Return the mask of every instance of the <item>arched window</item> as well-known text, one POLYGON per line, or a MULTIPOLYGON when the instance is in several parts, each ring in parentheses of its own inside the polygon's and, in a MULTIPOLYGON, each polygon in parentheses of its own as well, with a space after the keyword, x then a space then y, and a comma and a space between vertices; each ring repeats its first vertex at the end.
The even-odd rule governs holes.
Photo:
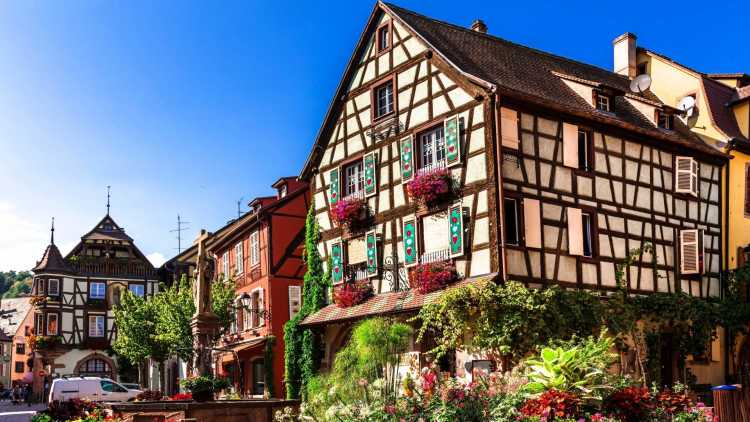
POLYGON ((80 361, 76 366, 76 375, 85 376, 95 376, 107 378, 113 378, 114 374, 113 368, 111 360, 104 356, 99 354, 94 354, 80 361))

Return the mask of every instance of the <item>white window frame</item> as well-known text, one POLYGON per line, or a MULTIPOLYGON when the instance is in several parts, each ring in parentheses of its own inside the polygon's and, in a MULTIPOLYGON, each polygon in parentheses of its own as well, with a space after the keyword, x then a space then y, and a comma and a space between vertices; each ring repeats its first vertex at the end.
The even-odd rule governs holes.
POLYGON ((47 282, 47 296, 59 296, 60 292, 60 280, 58 279, 49 279, 47 282), (52 293, 52 282, 55 282, 56 288, 54 293, 52 293))
POLYGON ((260 262, 260 250, 259 233, 258 229, 250 234, 249 240, 250 252, 250 266, 257 266, 260 262))
POLYGON ((426 170, 436 169, 445 167, 446 163, 445 134, 443 125, 438 125, 419 134, 419 169, 426 170))
POLYGON ((364 191, 364 160, 358 160, 349 164, 348 164, 343 167, 344 173, 344 196, 354 195, 364 191))
POLYGON ((611 97, 602 93, 598 93, 596 96, 596 103, 595 105, 598 110, 607 112, 611 112, 612 108, 611 107, 611 97))
POLYGON ((288 190, 287 185, 282 185, 279 189, 279 194, 280 198, 285 198, 283 197, 287 196, 288 190))
POLYGON ((245 242, 241 241, 235 245, 235 252, 236 270, 236 274, 242 274, 244 271, 244 243, 245 242))
POLYGON ((46 335, 57 335, 59 332, 59 327, 60 319, 58 314, 53 312, 51 313, 47 313, 46 316, 46 320, 45 331, 46 335), (49 329, 51 317, 54 317, 56 323, 55 327, 55 331, 53 334, 49 329))
POLYGON ((90 282, 89 291, 89 299, 103 300, 106 299, 106 293, 107 287, 106 282, 100 281, 94 281, 90 282), (101 295, 94 295, 95 291, 98 294, 100 290, 101 295), (95 286, 101 286, 101 289, 97 287, 95 286))
POLYGON ((106 331, 106 320, 105 315, 99 314, 88 314, 88 337, 95 338, 104 338, 106 331), (99 329, 100 326, 98 322, 101 318, 101 332, 99 329))
POLYGON ((389 80, 379 85, 374 88, 375 110, 375 119, 378 119, 388 115, 394 112, 394 87, 393 80, 389 80), (385 93, 383 98, 381 98, 381 92, 385 93), (388 90, 389 86, 391 90, 388 90))
POLYGON ((678 193, 684 193, 698 197, 699 175, 699 166, 697 162, 694 158, 687 156, 675 156, 674 168, 674 190, 678 193), (680 188, 679 182, 680 176, 685 174, 689 175, 690 181, 690 186, 688 189, 680 188), (680 169, 680 161, 689 160, 689 169, 680 169))
POLYGON ((378 43, 377 48, 378 53, 385 51, 390 47, 390 26, 387 24, 385 24, 380 26, 377 30, 377 34, 376 38, 378 43))
POLYGON ((145 297, 145 285, 143 284, 138 283, 128 284, 128 291, 134 294, 139 297, 145 297), (136 287, 140 288, 140 294, 139 294, 132 288, 136 287))
POLYGON ((302 286, 288 286, 288 292, 289 318, 292 319, 301 311, 302 305, 302 286), (298 297, 298 303, 295 305, 293 305, 293 297, 298 297))
POLYGON ((224 275, 225 279, 230 277, 229 270, 229 251, 225 251, 222 256, 222 271, 224 275))

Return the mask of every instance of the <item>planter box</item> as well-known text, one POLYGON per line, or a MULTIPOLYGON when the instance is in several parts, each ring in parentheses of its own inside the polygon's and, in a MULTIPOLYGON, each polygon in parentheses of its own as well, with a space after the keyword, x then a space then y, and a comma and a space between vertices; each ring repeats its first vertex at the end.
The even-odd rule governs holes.
POLYGON ((259 422, 273 422, 273 414, 278 410, 282 410, 286 407, 299 408, 299 401, 295 400, 220 400, 202 403, 181 401, 177 402, 160 401, 156 402, 124 403, 105 403, 104 407, 115 416, 119 417, 125 422, 180 422, 184 421, 207 422, 244 422, 248 421, 259 422))

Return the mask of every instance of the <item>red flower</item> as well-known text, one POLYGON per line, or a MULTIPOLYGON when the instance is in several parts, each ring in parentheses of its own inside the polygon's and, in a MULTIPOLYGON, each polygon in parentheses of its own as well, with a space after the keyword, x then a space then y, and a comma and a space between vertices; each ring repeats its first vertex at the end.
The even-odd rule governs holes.
POLYGON ((452 181, 452 176, 450 170, 446 169, 439 169, 426 173, 420 174, 407 183, 407 191, 410 197, 419 202, 428 203, 440 198, 450 192, 452 181))
POLYGON ((411 285, 420 293, 424 294, 441 289, 448 285, 456 279, 458 275, 454 266, 451 262, 448 261, 438 262, 426 264, 419 264, 411 275, 411 285))
POLYGON ((555 418, 567 418, 576 417, 578 413, 578 408, 580 404, 580 400, 573 394, 566 392, 554 390, 548 390, 542 394, 539 398, 527 400, 521 408, 521 414, 525 416, 552 416, 555 418))
POLYGON ((361 219, 364 211, 366 210, 366 203, 364 199, 355 197, 356 198, 343 199, 335 204, 332 209, 332 218, 338 225, 351 225, 361 219))
POLYGON ((338 287, 335 288, 333 293, 334 301, 338 307, 344 308, 353 306, 360 303, 372 294, 372 286, 369 280, 360 280, 362 281, 351 282, 347 282, 338 287))

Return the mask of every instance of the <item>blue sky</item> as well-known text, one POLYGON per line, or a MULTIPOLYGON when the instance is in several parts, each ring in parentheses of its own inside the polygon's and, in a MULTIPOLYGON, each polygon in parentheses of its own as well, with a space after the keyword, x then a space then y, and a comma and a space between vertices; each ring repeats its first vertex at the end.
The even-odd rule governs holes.
MULTIPOLYGON (((143 252, 158 259, 175 255, 176 241, 172 232, 178 212, 192 223, 185 236, 191 240, 199 228, 217 229, 236 214, 236 201, 270 193, 270 184, 281 176, 298 174, 346 63, 374 3, 370 1, 311 2, 95 1, 15 1, 0 3, 0 270, 30 268, 47 245, 49 217, 57 217, 56 239, 64 253, 105 214, 106 185, 112 185, 112 215, 136 241, 143 252)), ((749 38, 740 22, 748 21, 743 3, 723 2, 718 10, 706 10, 705 3, 680 2, 652 12, 649 2, 503 2, 402 0, 398 5, 464 26, 481 17, 493 35, 604 67, 611 68, 611 40, 626 30, 637 34, 639 44, 663 53, 683 63, 708 72, 750 72, 749 38), (649 19, 658 12, 659 23, 649 19)))

